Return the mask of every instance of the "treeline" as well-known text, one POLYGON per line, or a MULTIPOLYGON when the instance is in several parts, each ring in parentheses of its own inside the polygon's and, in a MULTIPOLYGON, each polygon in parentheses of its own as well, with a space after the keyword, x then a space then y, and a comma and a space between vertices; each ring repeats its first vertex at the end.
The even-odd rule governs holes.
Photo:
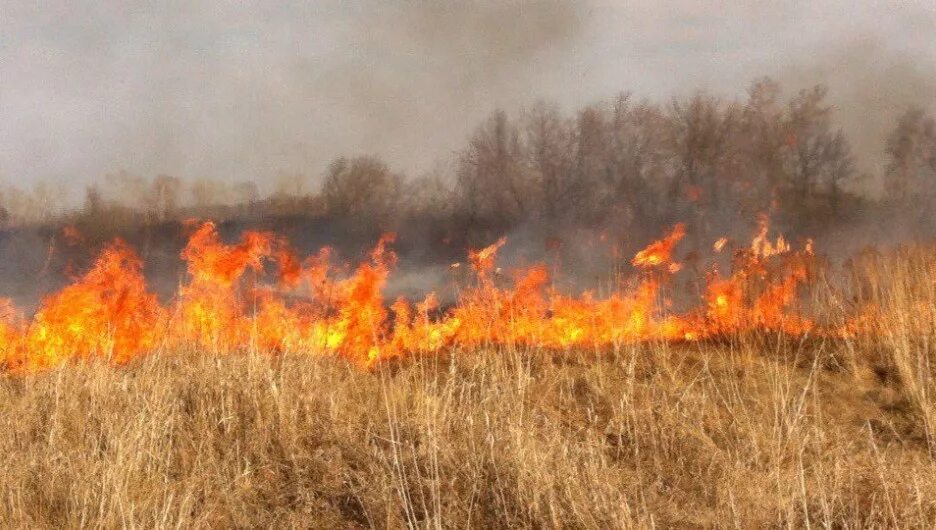
POLYGON ((861 174, 846 133, 836 124, 834 112, 821 85, 784 98, 779 84, 767 78, 754 81, 744 98, 730 100, 701 92, 663 103, 623 94, 612 100, 567 113, 548 103, 538 103, 514 115, 499 110, 478 126, 463 149, 445 168, 411 179, 374 157, 339 158, 329 165, 318 188, 310 184, 312 178, 299 174, 280 174, 266 197, 254 183, 231 184, 207 180, 189 182, 167 175, 146 178, 119 173, 88 189, 80 212, 54 215, 55 192, 43 187, 31 195, 9 188, 2 191, 0 217, 7 226, 66 218, 107 234, 130 224, 175 222, 191 217, 256 220, 283 218, 317 220, 350 235, 403 229, 416 222, 434 239, 455 239, 464 244, 479 244, 519 228, 550 238, 584 227, 625 234, 652 232, 680 220, 690 224, 696 237, 707 238, 740 227, 747 229, 759 213, 769 213, 788 233, 812 234, 868 216, 914 226, 914 230, 930 233, 933 221, 928 213, 936 203, 936 126, 932 117, 918 109, 908 109, 899 118, 880 153, 861 153, 864 158, 883 161, 884 175, 861 174), (873 196, 865 191, 874 178, 882 179, 884 193, 873 196))

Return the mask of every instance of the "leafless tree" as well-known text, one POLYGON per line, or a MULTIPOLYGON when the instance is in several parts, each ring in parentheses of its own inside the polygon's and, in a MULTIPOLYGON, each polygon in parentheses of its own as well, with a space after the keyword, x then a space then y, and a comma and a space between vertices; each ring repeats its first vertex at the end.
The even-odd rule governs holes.
POLYGON ((505 226, 524 218, 534 210, 538 200, 535 176, 523 163, 525 157, 518 131, 503 111, 497 111, 476 131, 460 159, 456 177, 456 189, 469 219, 481 219, 505 226))
POLYGON ((819 85, 801 92, 789 103, 787 127, 791 183, 797 195, 804 200, 814 191, 823 180, 828 180, 832 174, 837 185, 850 176, 848 160, 851 156, 850 147, 841 130, 833 130, 832 123, 831 108, 825 101, 827 90, 824 86, 819 85))
POLYGON ((671 189, 671 196, 674 201, 687 198, 697 205, 695 209, 699 210, 703 203, 709 203, 716 209, 720 207, 720 196, 723 183, 720 177, 721 166, 728 154, 728 144, 735 121, 735 113, 733 108, 723 108, 722 102, 716 97, 703 93, 698 93, 685 102, 675 101, 671 104, 670 113, 672 123, 671 128, 671 147, 676 163, 676 170, 671 189))
POLYGON ((570 151, 572 143, 572 136, 567 123, 563 118, 555 105, 550 105, 544 102, 539 102, 525 113, 523 120, 524 124, 523 136, 528 165, 534 174, 541 203, 541 213, 546 223, 552 225, 558 222, 562 216, 571 186, 570 169, 570 151))
POLYGON ((885 151, 887 158, 885 193, 891 201, 898 204, 910 202, 913 197, 918 201, 932 199, 936 188, 936 121, 918 108, 911 108, 900 116, 894 129, 887 138, 885 151))
POLYGON ((387 165, 375 157, 365 156, 351 159, 339 158, 330 165, 324 181, 322 193, 327 211, 334 215, 370 219, 377 223, 383 222, 397 210, 400 201, 403 184, 403 180, 400 175, 391 171, 387 165))
POLYGON ((182 187, 182 183, 179 178, 163 174, 154 177, 152 184, 152 205, 151 209, 155 216, 157 221, 164 221, 172 216, 176 211, 179 206, 179 197, 182 187))

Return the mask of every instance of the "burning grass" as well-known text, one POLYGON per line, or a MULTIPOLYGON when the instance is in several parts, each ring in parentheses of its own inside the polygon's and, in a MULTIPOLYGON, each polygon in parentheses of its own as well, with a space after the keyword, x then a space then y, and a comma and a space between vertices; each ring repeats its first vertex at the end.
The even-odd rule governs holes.
POLYGON ((105 248, 92 268, 67 287, 47 297, 32 319, 19 318, 9 306, 0 325, 0 362, 9 372, 30 373, 82 359, 105 358, 119 364, 160 349, 195 348, 212 354, 247 350, 277 354, 287 352, 341 356, 364 368, 395 358, 485 346, 598 349, 658 340, 678 342, 703 340, 738 332, 779 331, 795 335, 839 335, 861 331, 853 319, 835 329, 802 314, 796 304, 815 277, 816 259, 809 243, 795 251, 780 237, 771 243, 765 219, 751 246, 735 249, 728 274, 722 274, 714 264, 706 271, 705 292, 685 311, 672 310, 673 298, 687 296, 668 288, 683 266, 673 255, 686 230, 682 224, 634 255, 635 276, 627 280, 619 279, 612 292, 599 298, 592 291, 570 296, 551 285, 547 267, 541 263, 503 275, 495 265, 497 252, 505 240, 467 254, 474 279, 462 288, 452 307, 440 312, 433 292, 417 305, 401 298, 387 305, 382 294, 397 258, 391 249, 393 235, 382 236, 367 259, 348 276, 335 275, 328 248, 304 259, 296 256, 285 240, 270 233, 247 231, 235 245, 222 242, 213 223, 193 224, 190 240, 180 256, 187 263, 188 278, 168 305, 162 305, 146 286, 140 260, 130 247, 118 240, 105 248))
POLYGON ((301 261, 274 235, 248 232, 237 244, 221 243, 211 224, 197 225, 185 254, 191 279, 167 305, 148 293, 131 249, 118 243, 108 248, 90 271, 45 301, 33 319, 23 319, 4 306, 6 373, 0 374, 0 526, 7 527, 331 527, 475 526, 480 527, 759 526, 931 526, 936 519, 936 368, 936 281, 936 250, 921 246, 858 256, 831 278, 808 246, 797 250, 781 239, 768 240, 766 221, 751 244, 735 249, 730 270, 708 269, 698 302, 684 310, 672 308, 673 276, 686 273, 673 253, 684 228, 678 227, 634 257, 638 277, 608 296, 566 296, 549 289, 544 267, 534 266, 515 273, 509 281, 495 271, 497 245, 468 254, 475 279, 450 309, 437 309, 434 302, 385 304, 380 291, 394 264, 388 237, 379 242, 369 259, 343 278, 332 274, 328 250, 301 261))

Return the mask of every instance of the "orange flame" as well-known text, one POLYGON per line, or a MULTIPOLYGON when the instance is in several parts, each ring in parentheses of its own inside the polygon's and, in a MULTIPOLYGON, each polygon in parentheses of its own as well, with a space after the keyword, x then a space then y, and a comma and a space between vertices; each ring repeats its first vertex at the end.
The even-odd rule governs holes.
MULTIPOLYGON (((800 334, 812 331, 817 325, 795 311, 799 287, 810 280, 811 241, 803 251, 793 251, 781 236, 771 243, 765 216, 750 248, 737 250, 731 273, 726 277, 711 271, 701 305, 680 314, 672 313, 665 293, 671 276, 681 267, 671 256, 686 230, 682 224, 634 255, 632 265, 649 272, 602 298, 589 291, 575 297, 552 289, 547 267, 541 264, 495 276, 497 252, 507 243, 503 238, 483 249, 469 251, 467 258, 477 282, 463 289, 453 307, 442 312, 433 293, 415 305, 401 298, 387 306, 382 293, 397 259, 389 248, 394 235, 383 235, 366 260, 346 277, 337 276, 330 266, 331 251, 327 248, 302 261, 284 240, 270 233, 247 231, 236 244, 223 243, 213 223, 192 224, 193 231, 181 255, 187 264, 188 280, 165 307, 147 290, 139 257, 121 240, 106 247, 90 270, 71 285, 46 298, 32 319, 21 319, 9 301, 0 300, 0 362, 9 371, 21 373, 41 370, 82 359, 103 358, 119 365, 161 348, 181 348, 214 354, 242 350, 341 356, 362 367, 400 356, 493 345, 511 347, 600 348, 651 340, 698 340, 722 334, 768 329, 800 334)), ((714 245, 720 251, 725 239, 714 245)))
POLYGON ((32 371, 60 364, 69 360, 101 356, 120 364, 150 350, 156 345, 163 310, 158 304, 155 296, 147 292, 142 273, 142 264, 135 252, 119 239, 105 249, 89 272, 72 284, 44 301, 41 308, 26 327, 21 329, 22 336, 9 338, 12 329, 8 320, 5 330, 7 337, 7 366, 13 371, 32 371))
POLYGON ((682 223, 678 223, 670 233, 662 239, 654 242, 644 249, 637 253, 632 261, 632 264, 639 267, 653 267, 659 265, 672 265, 671 255, 673 250, 676 245, 685 235, 685 227, 682 223))

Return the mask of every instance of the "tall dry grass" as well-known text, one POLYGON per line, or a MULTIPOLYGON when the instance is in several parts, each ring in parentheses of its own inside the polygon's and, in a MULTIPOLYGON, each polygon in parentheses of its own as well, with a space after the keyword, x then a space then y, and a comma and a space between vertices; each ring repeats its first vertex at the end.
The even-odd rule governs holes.
POLYGON ((88 363, 31 376, 0 378, 0 526, 37 528, 102 527, 582 527, 821 527, 932 526, 936 520, 936 467, 933 456, 936 397, 933 351, 936 256, 910 250, 893 257, 869 257, 855 263, 849 293, 835 297, 829 308, 876 303, 881 309, 869 338, 843 340, 793 339, 773 335, 683 346, 651 344, 606 351, 551 352, 518 350, 483 350, 406 360, 366 374, 337 359, 291 356, 238 355, 211 357, 192 352, 161 352, 125 368, 88 363))

